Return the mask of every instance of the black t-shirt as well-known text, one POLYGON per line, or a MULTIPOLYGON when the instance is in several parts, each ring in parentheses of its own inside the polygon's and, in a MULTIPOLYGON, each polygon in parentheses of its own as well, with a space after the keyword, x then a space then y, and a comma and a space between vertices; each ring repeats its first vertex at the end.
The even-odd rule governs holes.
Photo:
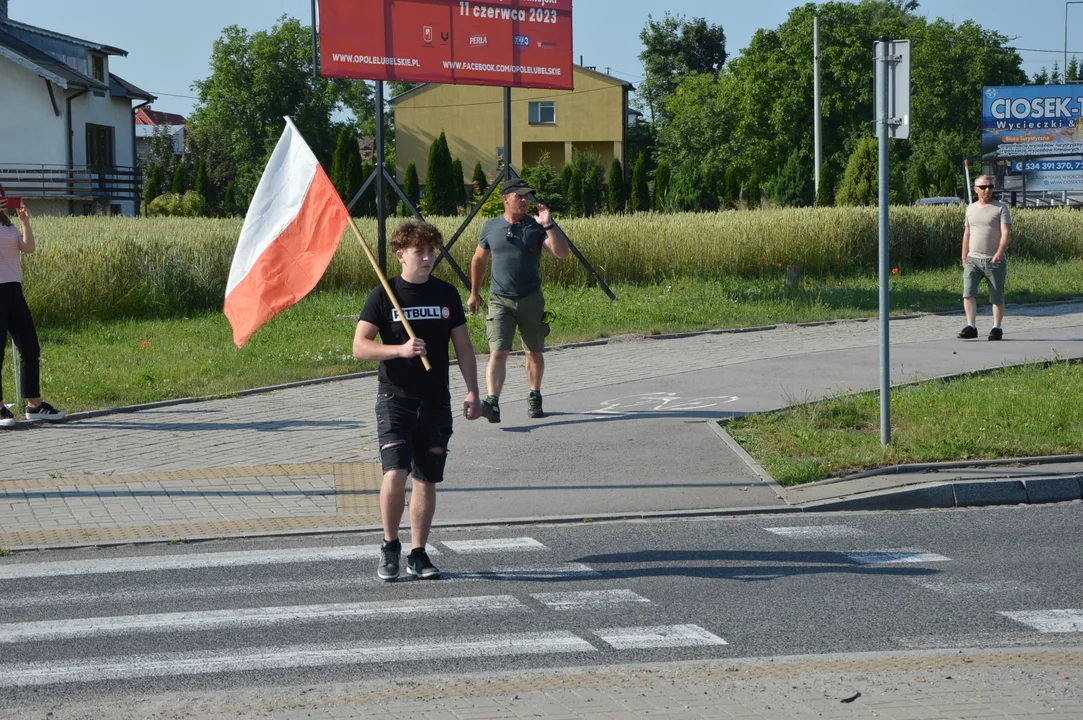
MULTIPOLYGON (((394 359, 382 361, 379 366, 379 381, 393 391, 415 398, 449 398, 449 345, 451 330, 465 324, 466 320, 460 296, 451 284, 431 276, 425 283, 412 284, 397 276, 388 281, 417 337, 425 340, 427 356, 432 366, 431 372, 425 369, 420 357, 394 359)), ((382 284, 370 292, 359 318, 378 327, 381 341, 386 345, 402 345, 410 339, 382 284)))

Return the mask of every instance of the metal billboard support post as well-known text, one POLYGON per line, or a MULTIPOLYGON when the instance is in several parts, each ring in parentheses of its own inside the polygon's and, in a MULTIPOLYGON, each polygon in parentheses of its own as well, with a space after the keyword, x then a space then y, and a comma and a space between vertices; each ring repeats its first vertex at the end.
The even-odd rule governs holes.
MULTIPOLYGON (((497 178, 502 182, 511 182, 519 177, 512 166, 511 157, 512 118, 511 111, 511 88, 504 88, 503 98, 504 108, 503 128, 504 132, 504 150, 503 155, 504 165, 497 178)), ((612 301, 618 300, 602 277, 565 234, 570 251, 574 255, 612 301)), ((446 246, 448 250, 458 239, 496 188, 496 179, 485 193, 453 236, 446 246)), ((444 256, 440 256, 434 264, 434 268, 444 256)), ((537 203, 537 197, 532 195, 532 199, 537 203)), ((447 260, 452 261, 449 254, 447 260)))
POLYGON ((822 119, 821 80, 820 31, 818 11, 814 16, 814 33, 813 37, 814 53, 814 176, 815 198, 819 198, 822 162, 822 119))
POLYGON ((383 109, 384 97, 384 82, 379 80, 375 82, 376 88, 376 123, 375 138, 377 167, 376 172, 377 214, 378 248, 378 263, 381 270, 385 275, 387 262, 386 251, 386 201, 383 172, 385 159, 383 131, 384 113, 383 109))

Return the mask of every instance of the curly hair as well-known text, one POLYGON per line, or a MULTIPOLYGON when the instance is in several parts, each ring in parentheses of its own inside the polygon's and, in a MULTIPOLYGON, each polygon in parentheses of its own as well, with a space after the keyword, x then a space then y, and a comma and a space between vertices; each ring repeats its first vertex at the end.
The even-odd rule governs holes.
POLYGON ((405 250, 411 247, 421 249, 430 247, 435 248, 443 245, 443 238, 439 230, 431 224, 415 220, 411 220, 401 224, 394 231, 390 241, 391 251, 405 250))

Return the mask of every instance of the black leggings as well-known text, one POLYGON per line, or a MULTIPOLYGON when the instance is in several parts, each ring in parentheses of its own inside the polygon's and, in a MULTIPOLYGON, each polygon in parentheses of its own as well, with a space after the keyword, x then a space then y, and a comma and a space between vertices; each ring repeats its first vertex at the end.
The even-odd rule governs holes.
POLYGON ((0 348, 0 399, 2 399, 3 358, 9 332, 19 352, 21 360, 20 371, 23 398, 35 398, 40 396, 40 346, 31 314, 22 291, 22 283, 0 283, 0 337, 5 347, 0 348))

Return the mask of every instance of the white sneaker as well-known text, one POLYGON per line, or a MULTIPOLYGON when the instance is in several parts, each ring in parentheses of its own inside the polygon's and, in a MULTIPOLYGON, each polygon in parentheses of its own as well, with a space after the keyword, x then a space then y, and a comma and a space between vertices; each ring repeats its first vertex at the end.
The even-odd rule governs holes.
POLYGON ((0 428, 10 428, 16 426, 16 421, 13 415, 7 406, 0 403, 0 428))
POLYGON ((53 422, 61 420, 65 418, 66 414, 62 411, 56 409, 48 403, 43 401, 39 406, 33 408, 28 405, 26 409, 26 416, 28 420, 53 422))

